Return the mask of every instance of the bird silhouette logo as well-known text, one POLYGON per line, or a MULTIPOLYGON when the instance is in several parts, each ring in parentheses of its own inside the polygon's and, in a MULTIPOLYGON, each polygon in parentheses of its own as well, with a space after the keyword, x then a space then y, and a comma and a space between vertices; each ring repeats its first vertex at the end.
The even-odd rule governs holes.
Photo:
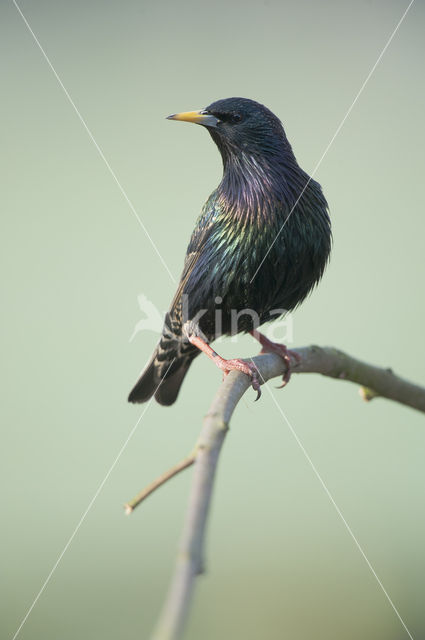
POLYGON ((145 317, 138 321, 135 326, 132 334, 128 342, 132 342, 138 333, 148 330, 159 334, 162 332, 165 314, 160 312, 154 303, 144 294, 139 294, 137 297, 139 307, 145 317))

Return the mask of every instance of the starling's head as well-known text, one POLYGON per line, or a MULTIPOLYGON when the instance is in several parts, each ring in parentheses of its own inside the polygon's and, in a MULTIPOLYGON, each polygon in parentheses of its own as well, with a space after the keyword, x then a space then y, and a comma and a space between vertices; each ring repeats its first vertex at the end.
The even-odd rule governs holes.
POLYGON ((224 161, 230 155, 237 155, 243 152, 248 155, 278 154, 285 150, 290 150, 281 122, 271 111, 261 104, 249 99, 236 97, 216 101, 201 111, 186 112, 172 115, 169 119, 188 121, 205 126, 221 151, 224 161))

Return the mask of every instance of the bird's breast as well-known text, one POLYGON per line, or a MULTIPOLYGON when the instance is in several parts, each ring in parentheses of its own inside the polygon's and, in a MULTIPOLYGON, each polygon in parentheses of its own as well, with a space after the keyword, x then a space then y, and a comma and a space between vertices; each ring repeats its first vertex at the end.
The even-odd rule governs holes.
MULTIPOLYGON (((204 328, 210 330, 219 307, 222 319, 222 334, 230 333, 230 318, 245 309, 251 309, 260 318, 260 324, 268 319, 271 311, 276 309, 291 310, 303 300, 321 277, 329 255, 330 245, 330 229, 325 200, 320 192, 318 198, 309 197, 291 209, 286 202, 272 197, 262 198, 251 195, 251 201, 245 200, 242 206, 228 203, 220 194, 215 198, 213 211, 209 218, 208 234, 199 250, 199 257, 187 284, 186 290, 192 301, 191 308, 193 313, 200 309, 206 309, 203 322, 204 328)), ((241 321, 239 330, 248 332, 252 328, 249 318, 241 321)))

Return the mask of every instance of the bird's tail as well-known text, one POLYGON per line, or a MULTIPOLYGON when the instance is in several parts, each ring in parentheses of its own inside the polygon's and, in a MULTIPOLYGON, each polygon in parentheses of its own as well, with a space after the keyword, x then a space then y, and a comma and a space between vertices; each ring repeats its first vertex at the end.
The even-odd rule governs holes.
POLYGON ((162 337, 150 360, 141 374, 139 379, 129 395, 128 401, 134 403, 142 403, 150 399, 153 395, 159 404, 168 406, 174 403, 178 395, 182 383, 192 361, 200 352, 197 348, 190 344, 162 336, 162 337))

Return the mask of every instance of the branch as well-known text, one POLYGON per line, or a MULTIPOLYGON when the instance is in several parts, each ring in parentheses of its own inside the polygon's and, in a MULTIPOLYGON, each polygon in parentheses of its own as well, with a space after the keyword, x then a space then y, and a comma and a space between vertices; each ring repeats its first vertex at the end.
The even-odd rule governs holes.
POLYGON ((197 452, 196 448, 192 453, 185 458, 170 469, 162 474, 155 480, 138 493, 135 497, 124 505, 125 509, 126 515, 130 515, 134 509, 152 493, 170 479, 185 469, 194 464, 197 452))
MULTIPOLYGON (((228 423, 241 397, 250 386, 250 379, 243 373, 232 371, 223 381, 205 418, 195 452, 193 480, 183 532, 178 552, 176 565, 164 606, 156 629, 151 640, 178 640, 181 636, 192 596, 196 576, 203 572, 203 558, 206 523, 209 509, 218 458, 228 427, 228 423)), ((320 373, 326 376, 361 384, 363 397, 367 400, 380 396, 396 401, 421 411, 425 412, 425 389, 396 376, 390 369, 378 368, 355 359, 334 348, 311 346, 291 351, 296 354, 291 369, 293 373, 320 373)), ((273 354, 265 354, 252 359, 258 370, 263 381, 284 374, 287 367, 281 357, 273 354)), ((170 469, 168 477, 175 475, 170 469)), ((160 486, 162 482, 151 485, 160 486)))
POLYGON ((292 373, 319 373, 326 376, 353 382, 362 386, 362 396, 367 401, 377 397, 381 397, 392 400, 411 407, 425 413, 425 388, 410 382, 394 374, 391 368, 380 368, 360 361, 334 348, 326 347, 311 346, 293 350, 300 358, 300 362, 294 362, 291 369, 292 373))

